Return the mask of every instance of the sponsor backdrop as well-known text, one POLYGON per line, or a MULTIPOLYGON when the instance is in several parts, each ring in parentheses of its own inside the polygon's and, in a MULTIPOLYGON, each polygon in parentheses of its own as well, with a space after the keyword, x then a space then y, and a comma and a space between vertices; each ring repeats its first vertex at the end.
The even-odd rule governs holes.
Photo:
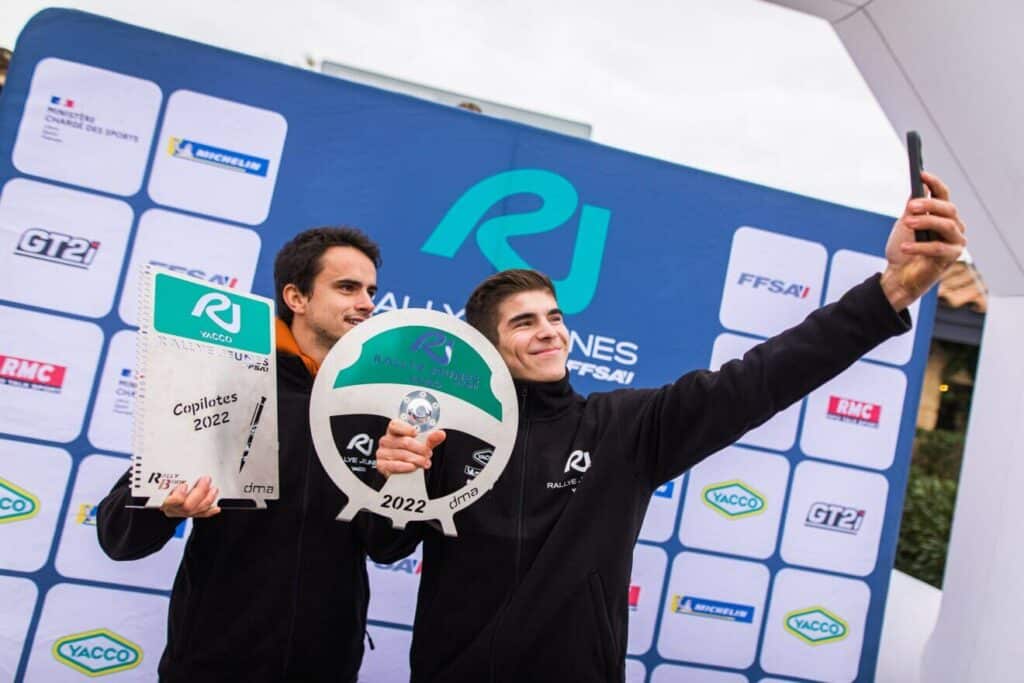
MULTIPOLYGON (((70 11, 50 9, 26 25, 0 105, 0 567, 5 616, 0 627, 0 677, 50 682, 102 675, 152 681, 162 645, 168 589, 190 528, 186 524, 159 554, 135 563, 111 563, 95 544, 95 504, 129 463, 139 268, 150 262, 239 290, 272 295, 272 257, 295 231, 318 224, 347 223, 363 227, 384 245, 378 310, 423 306, 459 315, 470 286, 497 268, 530 265, 553 275, 572 330, 569 369, 580 392, 660 385, 693 368, 716 367, 788 326, 883 265, 880 255, 891 220, 458 110, 445 108, 70 11)), ((913 422, 934 302, 930 297, 915 313, 916 331, 887 343, 800 403, 656 492, 634 554, 627 674, 630 681, 872 680, 905 482, 913 422)), ((402 680, 421 565, 419 554, 389 566, 369 564, 374 594, 364 680, 402 680)), ((351 441, 351 461, 370 461, 377 434, 351 441)))

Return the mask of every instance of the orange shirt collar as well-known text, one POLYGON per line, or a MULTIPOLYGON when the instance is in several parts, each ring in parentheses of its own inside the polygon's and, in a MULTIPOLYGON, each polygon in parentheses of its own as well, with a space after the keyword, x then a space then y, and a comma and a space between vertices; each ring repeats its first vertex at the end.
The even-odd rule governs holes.
POLYGON ((315 377, 319 368, 319 364, 312 358, 303 353, 300 349, 288 325, 278 317, 275 321, 276 329, 276 340, 277 350, 297 356, 307 368, 311 375, 315 377))

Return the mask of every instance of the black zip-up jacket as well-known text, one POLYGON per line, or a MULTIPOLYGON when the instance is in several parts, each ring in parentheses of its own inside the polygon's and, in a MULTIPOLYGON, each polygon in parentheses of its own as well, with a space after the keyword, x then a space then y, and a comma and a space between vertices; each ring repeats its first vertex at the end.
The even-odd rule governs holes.
MULTIPOLYGON (((352 525, 334 520, 346 500, 323 471, 311 441, 308 407, 313 378, 297 356, 277 352, 280 499, 260 511, 224 511, 210 519, 196 519, 171 593, 166 647, 159 665, 160 680, 169 683, 305 681, 345 683, 355 681, 361 663, 369 592, 365 557, 369 520, 360 515, 352 525)), ((167 518, 158 510, 125 509, 130 493, 127 473, 99 505, 97 527, 101 547, 114 560, 133 560, 158 551, 171 537, 180 520, 167 518)), ((381 418, 371 435, 381 434, 386 420, 381 418)))
MULTIPOLYGON (((832 378, 884 339, 909 329, 909 315, 894 313, 875 276, 847 293, 840 302, 816 311, 799 325, 758 346, 716 372, 694 371, 659 389, 595 393, 584 399, 573 391, 567 378, 553 383, 517 383, 521 401, 520 424, 512 457, 493 491, 456 517, 459 538, 448 538, 426 525, 410 525, 408 551, 420 537, 425 545, 411 656, 412 678, 415 683, 491 683, 624 681, 632 553, 653 491, 832 378)), ((436 451, 428 479, 432 498, 460 487, 478 466, 471 457, 482 445, 461 433, 452 432, 436 451)))

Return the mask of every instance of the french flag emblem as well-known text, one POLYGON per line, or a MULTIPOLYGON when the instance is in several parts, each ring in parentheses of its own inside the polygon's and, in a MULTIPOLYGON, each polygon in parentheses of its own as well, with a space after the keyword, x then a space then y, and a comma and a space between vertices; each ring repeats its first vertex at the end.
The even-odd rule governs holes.
POLYGON ((51 96, 50 101, 52 105, 60 106, 66 108, 74 108, 74 101, 70 99, 64 99, 58 96, 51 96))

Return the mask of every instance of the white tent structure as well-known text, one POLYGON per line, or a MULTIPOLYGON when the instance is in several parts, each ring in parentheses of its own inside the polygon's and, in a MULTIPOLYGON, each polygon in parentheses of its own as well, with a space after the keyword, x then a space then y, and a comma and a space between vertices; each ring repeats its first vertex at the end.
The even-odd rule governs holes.
POLYGON ((923 652, 919 680, 931 683, 974 681, 1007 681, 1024 679, 1017 657, 1016 615, 1024 608, 1024 585, 1019 576, 1024 553, 1013 505, 1024 482, 1024 462, 1019 455, 1024 434, 1024 356, 1019 352, 1024 320, 1024 230, 1020 230, 1022 210, 1015 197, 1024 180, 1024 139, 1018 123, 1024 113, 1024 96, 1015 83, 1024 62, 1019 32, 1024 23, 1024 5, 1014 2, 983 0, 968 3, 948 0, 770 0, 775 3, 816 15, 832 24, 896 130, 918 129, 925 141, 925 163, 956 188, 956 200, 969 227, 970 250, 991 291, 938 622, 923 652))

